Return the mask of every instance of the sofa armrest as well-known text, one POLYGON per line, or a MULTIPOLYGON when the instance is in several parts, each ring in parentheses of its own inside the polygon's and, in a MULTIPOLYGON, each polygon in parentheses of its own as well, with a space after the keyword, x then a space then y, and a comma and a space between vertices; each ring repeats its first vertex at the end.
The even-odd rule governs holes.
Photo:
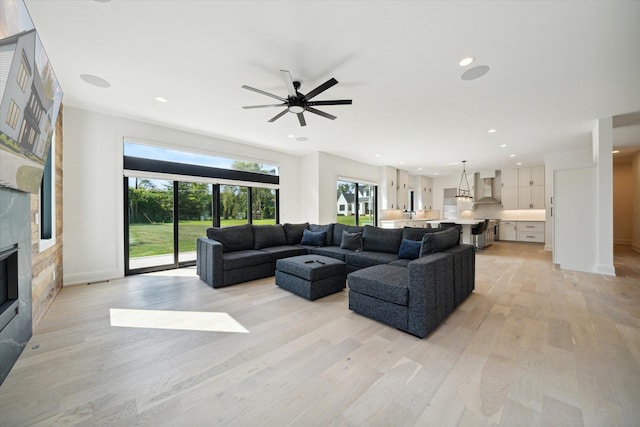
POLYGON ((198 276, 210 286, 216 288, 224 285, 223 262, 223 245, 218 241, 202 237, 197 239, 197 251, 196 268, 198 276))
POLYGON ((447 308, 447 301, 453 298, 453 255, 439 252, 414 260, 408 264, 409 283, 408 332, 417 336, 424 337, 445 319, 450 312, 447 308))

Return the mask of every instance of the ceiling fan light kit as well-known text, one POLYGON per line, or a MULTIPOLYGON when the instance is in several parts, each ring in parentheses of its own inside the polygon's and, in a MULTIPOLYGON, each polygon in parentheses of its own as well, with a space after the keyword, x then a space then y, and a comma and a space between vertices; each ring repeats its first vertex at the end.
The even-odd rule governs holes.
POLYGON ((317 109, 313 106, 342 105, 348 105, 352 104, 352 100, 339 100, 311 101, 311 99, 338 83, 336 79, 332 78, 305 94, 299 92, 300 82, 293 80, 288 70, 281 70, 282 75, 288 94, 287 99, 246 85, 241 87, 282 101, 282 104, 276 104, 245 106, 241 108, 248 109, 278 107, 285 107, 285 109, 267 122, 273 122, 289 112, 297 115, 299 122, 301 126, 306 126, 306 121, 303 114, 304 110, 334 121, 337 117, 317 109))

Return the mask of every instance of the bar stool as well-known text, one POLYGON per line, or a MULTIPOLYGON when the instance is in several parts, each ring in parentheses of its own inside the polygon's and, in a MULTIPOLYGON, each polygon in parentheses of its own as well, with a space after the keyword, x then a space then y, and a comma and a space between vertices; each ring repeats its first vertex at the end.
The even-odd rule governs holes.
POLYGON ((484 221, 479 223, 475 225, 471 228, 471 232, 473 240, 473 245, 476 249, 476 251, 482 250, 478 247, 478 240, 477 236, 483 234, 485 230, 488 223, 488 219, 484 221))

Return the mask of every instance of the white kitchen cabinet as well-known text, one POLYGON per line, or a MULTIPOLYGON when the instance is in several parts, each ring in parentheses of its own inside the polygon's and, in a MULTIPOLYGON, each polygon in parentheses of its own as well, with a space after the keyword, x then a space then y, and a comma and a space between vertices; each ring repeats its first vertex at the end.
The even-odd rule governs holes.
POLYGON ((518 173, 518 169, 505 169, 501 171, 502 187, 506 187, 517 188, 519 185, 518 181, 519 177, 518 173))
POLYGON ((544 166, 537 166, 533 167, 518 168, 518 187, 529 186, 544 186, 544 166))
POLYGON ((433 179, 425 176, 420 176, 421 183, 419 189, 420 199, 418 205, 419 209, 426 210, 431 210, 433 201, 432 189, 433 185, 433 179))
POLYGON ((501 219, 499 227, 499 239, 507 241, 517 241, 517 221, 502 221, 501 219))
POLYGON ((502 201, 503 209, 545 209, 544 182, 544 166, 537 166, 514 169, 502 170, 502 201))
POLYGON ((408 171, 397 169, 397 181, 398 185, 397 192, 397 203, 398 209, 405 210, 409 208, 409 200, 408 196, 409 188, 409 176, 408 171))
POLYGON ((398 209, 397 198, 397 171, 395 168, 387 166, 382 166, 380 169, 380 181, 381 185, 379 191, 380 205, 381 209, 398 209))
POLYGON ((518 209, 518 187, 502 187, 502 201, 501 199, 502 204, 502 208, 506 210, 513 210, 518 209))
POLYGON ((544 222, 538 221, 519 221, 517 224, 517 240, 522 241, 540 243, 544 243, 544 222))

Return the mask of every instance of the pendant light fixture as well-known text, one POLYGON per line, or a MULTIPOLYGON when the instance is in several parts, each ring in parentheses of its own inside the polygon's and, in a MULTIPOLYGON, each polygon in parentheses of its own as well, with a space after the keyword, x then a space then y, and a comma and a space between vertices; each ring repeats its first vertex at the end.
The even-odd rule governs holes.
POLYGON ((456 199, 463 201, 470 201, 474 198, 471 195, 470 189, 467 177, 465 165, 467 160, 462 161, 463 166, 463 170, 460 181, 456 196, 455 195, 456 199), (463 180, 464 180, 466 187, 463 187, 463 180))

